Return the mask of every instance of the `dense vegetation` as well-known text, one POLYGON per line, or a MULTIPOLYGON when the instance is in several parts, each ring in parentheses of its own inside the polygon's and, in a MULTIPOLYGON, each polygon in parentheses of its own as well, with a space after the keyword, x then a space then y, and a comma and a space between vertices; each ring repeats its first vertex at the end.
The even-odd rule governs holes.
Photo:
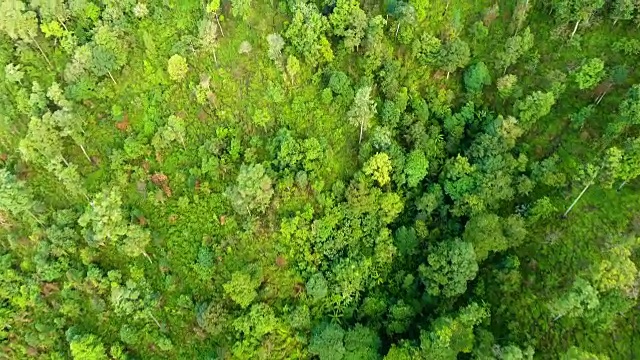
POLYGON ((635 179, 640 173, 640 28, 639 0, 396 0, 380 1, 334 0, 302 1, 215 0, 209 3, 189 0, 0 0, 0 359, 312 359, 331 360, 480 359, 640 359, 638 320, 640 197, 635 179))

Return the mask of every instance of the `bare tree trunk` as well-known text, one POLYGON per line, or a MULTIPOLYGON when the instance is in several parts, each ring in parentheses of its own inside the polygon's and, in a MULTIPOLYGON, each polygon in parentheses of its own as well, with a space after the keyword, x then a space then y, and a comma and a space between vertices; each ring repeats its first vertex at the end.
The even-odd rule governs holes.
POLYGON ((149 315, 160 329, 162 328, 160 324, 156 318, 150 313, 149 315))
POLYGON ((222 28, 219 21, 219 18, 216 12, 215 17, 216 21, 221 32, 221 35, 224 37, 225 36, 222 28))
POLYGON ((213 52, 214 60, 216 64, 217 66, 218 64, 216 54, 215 49, 213 49, 213 52))
POLYGON ((27 210, 27 212, 36 222, 42 226, 43 225, 45 225, 29 210, 27 210))
POLYGON ((40 52, 47 63, 50 69, 53 69, 53 66, 46 55, 36 39, 32 37, 30 39, 35 43, 37 48, 40 52))
POLYGON ((448 80, 450 76, 450 72, 448 70, 447 73, 446 79, 448 80))
POLYGON ((92 164, 93 164, 93 162, 88 155, 85 149, 82 144, 81 146, 79 143, 79 146, 81 149, 84 155, 88 161, 92 164))
POLYGON ((624 186, 627 182, 627 180, 626 180, 624 181, 623 181, 619 187, 618 186, 617 191, 620 191, 624 186))
POLYGON ((397 38, 398 33, 400 26, 400 22, 398 22, 397 28, 395 32, 395 38, 397 38))
POLYGON ((56 16, 57 19, 60 24, 61 24, 65 31, 69 31, 68 30, 66 26, 62 20, 61 20, 59 16, 56 16))
POLYGON ((149 255, 144 251, 142 251, 142 253, 148 260, 152 265, 153 263, 149 255))
POLYGON ((576 23, 572 33, 570 37, 570 38, 574 38, 573 37, 575 34, 578 28, 580 21, 579 19, 576 23))
POLYGON ((364 123, 362 122, 360 122, 360 129, 359 144, 361 143, 363 135, 363 127, 364 123))
POLYGON ((117 85, 117 83, 112 75, 110 71, 108 71, 108 74, 114 84, 117 85))
POLYGON ((565 212, 563 215, 564 218, 566 218, 568 214, 577 203, 587 190, 593 183, 594 182, 589 182, 582 191, 565 212))

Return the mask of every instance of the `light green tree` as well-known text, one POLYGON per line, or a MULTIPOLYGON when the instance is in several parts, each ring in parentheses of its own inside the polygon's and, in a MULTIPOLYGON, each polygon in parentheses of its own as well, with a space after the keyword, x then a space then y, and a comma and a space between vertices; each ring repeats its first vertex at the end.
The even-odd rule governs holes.
POLYGON ((478 271, 478 266, 474 249, 471 243, 461 241, 460 239, 455 239, 442 242, 435 246, 427 258, 427 262, 419 266, 419 273, 428 293, 433 296, 437 296, 442 295, 446 297, 453 297, 461 294, 466 291, 468 281, 473 279, 478 271))
POLYGON ((361 88, 357 91, 351 108, 347 114, 349 121, 353 126, 357 126, 360 128, 359 143, 362 142, 363 133, 369 128, 371 120, 377 111, 375 106, 375 102, 369 97, 372 89, 369 85, 361 88))
POLYGON ((246 215, 251 215, 253 210, 259 213, 264 212, 269 204, 271 198, 274 192, 272 186, 271 178, 267 175, 263 166, 259 164, 245 165, 240 166, 240 171, 236 180, 236 185, 228 189, 226 193, 227 198, 231 201, 233 207, 239 214, 246 215))
POLYGON ((167 71, 168 71, 170 79, 177 82, 184 80, 187 74, 188 70, 188 66, 186 60, 181 56, 175 53, 168 61, 167 71))
POLYGON ((363 172, 368 175, 372 177, 381 187, 389 183, 391 179, 390 174, 392 170, 392 166, 391 161, 389 157, 386 153, 377 153, 366 162, 363 167, 363 172))
POLYGON ((584 63, 577 71, 575 74, 575 80, 578 85, 578 88, 582 90, 587 89, 591 89, 595 86, 601 81, 605 74, 604 68, 605 66, 604 61, 598 58, 593 58, 584 63))
POLYGON ((260 285, 261 281, 244 272, 238 271, 232 274, 231 280, 222 285, 226 295, 243 308, 247 308, 255 299, 258 295, 256 290, 260 285))

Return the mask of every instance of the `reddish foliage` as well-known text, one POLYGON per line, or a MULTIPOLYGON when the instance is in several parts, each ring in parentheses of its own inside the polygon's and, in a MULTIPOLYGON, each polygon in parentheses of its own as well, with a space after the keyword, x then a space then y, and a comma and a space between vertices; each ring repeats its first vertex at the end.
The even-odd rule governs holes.
POLYGON ((281 255, 280 255, 278 256, 277 256, 275 261, 277 266, 283 268, 281 267, 285 267, 287 264, 287 262, 285 258, 281 255))
POLYGON ((129 119, 127 114, 125 113, 124 112, 123 120, 119 122, 118 121, 115 125, 118 130, 123 131, 123 132, 128 130, 130 125, 129 119))

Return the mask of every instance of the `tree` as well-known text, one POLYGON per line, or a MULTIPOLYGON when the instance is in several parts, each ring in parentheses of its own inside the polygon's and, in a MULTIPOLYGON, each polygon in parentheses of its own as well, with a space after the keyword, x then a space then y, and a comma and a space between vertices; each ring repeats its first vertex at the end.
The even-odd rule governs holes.
POLYGON ((457 38, 443 44, 438 55, 438 62, 440 67, 447 72, 447 78, 449 78, 449 74, 460 68, 462 68, 466 66, 470 60, 470 49, 467 43, 457 38))
POLYGON ((96 76, 101 76, 108 75, 114 84, 117 84, 112 72, 124 66, 127 62, 127 45, 121 39, 123 36, 120 30, 109 25, 101 25, 95 29, 95 33, 90 47, 92 55, 91 61, 89 67, 96 76))
POLYGON ((71 354, 74 360, 108 360, 109 358, 106 354, 104 346, 95 335, 89 334, 91 335, 77 336, 72 339, 69 344, 71 354))
POLYGON ((384 186, 390 182, 390 175, 392 168, 391 161, 389 157, 386 153, 378 153, 370 158, 364 165, 363 169, 364 173, 371 176, 380 186, 384 186))
POLYGON ((360 129, 359 143, 362 143, 363 132, 369 128, 371 118, 377 113, 374 100, 370 99, 370 95, 372 88, 369 86, 364 86, 357 91, 351 108, 347 114, 350 123, 354 126, 358 126, 360 129))
POLYGON ((381 346, 381 342, 375 331, 360 324, 356 324, 355 327, 347 331, 344 338, 344 344, 346 352, 344 358, 347 360, 374 360, 379 359, 378 351, 381 346))
POLYGON ((78 116, 71 112, 66 110, 58 110, 52 114, 48 112, 42 117, 44 121, 57 127, 61 137, 70 137, 78 146, 87 160, 91 163, 93 163, 85 148, 85 142, 84 122, 82 117, 78 116))
POLYGON ((575 34, 580 23, 588 21, 596 12, 604 6, 605 2, 604 0, 561 0, 553 2, 556 18, 562 22, 576 22, 570 37, 572 38, 575 34))
POLYGON ((23 1, 3 1, 0 4, 0 30, 6 33, 12 40, 20 40, 28 44, 34 43, 50 68, 54 68, 47 56, 36 39, 38 32, 38 21, 36 13, 32 11, 26 11, 23 1))
POLYGON ((21 82, 24 77, 24 73, 21 69, 21 65, 20 64, 16 65, 12 63, 10 63, 5 66, 5 79, 9 82, 21 83, 21 82))
POLYGON ((422 331, 420 337, 420 350, 421 358, 439 360, 452 360, 457 358, 459 353, 470 353, 473 348, 475 338, 474 333, 474 326, 476 326, 489 316, 488 310, 474 302, 461 309, 455 316, 442 316, 436 319, 432 324, 429 331, 422 331))
POLYGON ((505 43, 505 49, 497 54, 497 68, 502 70, 505 75, 509 67, 517 62, 519 58, 532 48, 534 43, 534 37, 529 28, 527 27, 521 35, 515 35, 507 39, 505 43))
POLYGON ((629 20, 633 19, 634 12, 637 5, 638 5, 636 0, 613 0, 612 10, 610 16, 614 21, 614 26, 620 20, 629 20))
POLYGON ((395 6, 391 9, 390 13, 395 17, 397 23, 395 32, 394 37, 398 38, 401 26, 403 26, 404 31, 400 35, 399 39, 401 44, 408 44, 413 37, 413 31, 412 27, 416 22, 416 12, 414 6, 406 2, 402 1, 392 2, 395 6))
MULTIPOLYGON (((485 260, 491 251, 499 252, 503 251, 517 244, 522 240, 522 236, 512 237, 507 237, 503 232, 503 224, 505 221, 495 214, 481 214, 471 218, 465 226, 464 236, 464 240, 472 244, 474 248, 477 260, 479 262, 485 260)), ((523 227, 523 224, 518 224, 515 226, 523 227)))
POLYGON ((27 215, 37 222, 41 223, 39 219, 34 215, 33 210, 35 203, 31 195, 23 182, 17 180, 15 176, 5 169, 0 169, 0 211, 11 214, 18 221, 23 215, 27 215))
POLYGON ((177 82, 183 81, 187 74, 188 70, 188 66, 186 60, 181 56, 175 53, 168 61, 168 65, 167 70, 169 74, 170 79, 177 82))
POLYGON ((428 293, 433 296, 442 295, 446 297, 453 297, 461 294, 465 292, 467 287, 467 281, 472 280, 478 271, 478 266, 474 249, 472 244, 456 239, 443 242, 435 246, 427 258, 427 263, 420 265, 419 272, 422 280, 426 287, 428 293))
POLYGON ((247 308, 258 295, 256 289, 261 285, 261 281, 244 272, 237 271, 232 274, 231 280, 222 285, 226 295, 243 308, 247 308))
POLYGON ((317 356, 321 360, 341 360, 345 356, 346 350, 343 341, 345 334, 344 330, 337 324, 332 322, 321 324, 315 328, 308 349, 310 353, 317 356))
POLYGON ((239 18, 246 22, 251 12, 251 0, 231 0, 231 13, 234 17, 239 18))
POLYGON ((581 278, 577 278, 574 282, 571 289, 557 299, 555 299, 548 304, 549 309, 554 317, 554 321, 564 316, 573 317, 580 317, 587 311, 597 308, 599 304, 598 296, 598 292, 593 288, 589 282, 581 278))
POLYGON ((640 176, 640 138, 629 139, 625 145, 624 152, 621 162, 620 168, 618 172, 618 177, 623 181, 618 188, 619 192, 622 188, 627 182, 640 176))
POLYGON ((227 190, 226 195, 229 199, 236 212, 242 215, 251 215, 252 211, 256 211, 260 213, 264 212, 269 204, 270 200, 273 195, 272 182, 268 175, 265 174, 265 170, 263 166, 259 164, 246 165, 244 164, 240 167, 240 171, 236 180, 236 185, 227 190))
POLYGON ((152 144, 157 152, 165 151, 174 141, 178 141, 186 151, 185 141, 186 133, 184 122, 181 118, 174 115, 170 115, 165 126, 161 127, 152 139, 152 144))
POLYGON ((479 62, 472 65, 465 71, 464 76, 464 81, 467 91, 473 93, 482 92, 483 87, 491 84, 491 76, 487 67, 483 62, 479 62))
POLYGON ((222 36, 224 37, 224 32, 220 24, 219 20, 219 16, 218 12, 220 11, 220 0, 212 0, 207 4, 206 8, 206 12, 209 13, 213 14, 213 15, 220 30, 222 36))
POLYGON ((563 216, 565 218, 586 192, 590 186, 594 185, 598 179, 606 187, 610 187, 616 179, 620 177, 621 171, 625 169, 621 164, 623 154, 620 149, 614 147, 606 150, 600 165, 587 164, 583 172, 583 177, 585 186, 569 207, 568 207, 563 216))
POLYGON ((293 18, 284 33, 284 37, 288 39, 293 47, 304 59, 306 63, 313 67, 319 64, 330 62, 333 60, 333 53, 329 42, 325 35, 329 27, 327 20, 318 11, 315 4, 300 2, 295 4, 293 18))
POLYGON ((282 66, 282 51, 284 47, 285 43, 284 39, 277 33, 273 33, 268 35, 267 35, 266 39, 269 47, 268 51, 268 55, 270 59, 276 63, 277 65, 282 66))
POLYGON ((552 107, 556 102, 554 94, 551 92, 544 93, 540 91, 536 91, 524 99, 516 102, 514 107, 517 112, 522 127, 525 131, 530 129, 536 121, 549 113, 552 107))
POLYGON ((595 86, 601 81, 604 76, 604 61, 598 58, 594 58, 589 60, 581 66, 575 74, 575 80, 578 85, 578 88, 582 90, 587 89, 591 89, 595 86))
POLYGON ((334 35, 343 38, 345 48, 351 52, 359 46, 364 36, 367 25, 367 18, 366 14, 360 7, 359 1, 355 0, 337 0, 333 11, 329 17, 329 22, 332 27, 334 35))
POLYGON ((202 50, 206 53, 210 53, 214 56, 214 60, 217 64, 216 50, 218 43, 218 30, 219 26, 211 19, 206 17, 200 21, 198 30, 199 32, 198 38, 200 42, 200 46, 202 50))
POLYGON ((530 0, 518 0, 512 15, 512 21, 510 25, 510 29, 517 33, 520 29, 527 18, 527 14, 531 6, 530 0))
POLYGON ((414 40, 412 47, 412 53, 414 57, 418 60, 421 65, 426 66, 436 64, 438 63, 440 52, 441 54, 442 45, 441 40, 427 32, 424 32, 419 39, 414 40))
POLYGON ((422 180, 427 175, 429 167, 429 162, 426 156, 423 151, 419 150, 412 150, 407 157, 405 162, 405 166, 403 170, 406 178, 407 184, 410 187, 416 187, 422 180))
POLYGON ((507 74, 498 79, 496 84, 497 86, 498 93, 501 98, 505 99, 511 95, 516 84, 518 79, 516 75, 511 74, 507 74))
POLYGON ((602 355, 596 355, 581 349, 575 346, 571 346, 567 351, 560 356, 560 360, 609 360, 608 356, 602 355))
POLYGON ((105 190, 95 195, 93 199, 82 215, 78 220, 78 224, 85 229, 86 239, 90 246, 96 247, 116 244, 127 232, 128 228, 121 209, 122 203, 122 199, 119 189, 115 187, 109 190, 105 190))

